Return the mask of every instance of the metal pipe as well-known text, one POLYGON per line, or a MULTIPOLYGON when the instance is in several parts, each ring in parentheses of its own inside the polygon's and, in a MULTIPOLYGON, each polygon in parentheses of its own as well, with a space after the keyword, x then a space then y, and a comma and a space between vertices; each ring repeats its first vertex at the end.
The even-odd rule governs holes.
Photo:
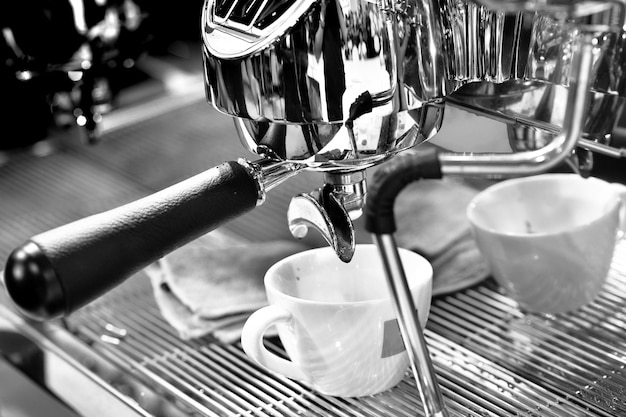
POLYGON ((372 234, 373 240, 378 248, 385 272, 387 283, 391 296, 401 333, 409 358, 410 363, 415 379, 418 384, 421 399, 426 416, 441 417, 448 416, 440 389, 436 379, 435 373, 419 320, 419 315, 411 294, 393 234, 372 234))
POLYGON ((603 155, 615 158, 626 158, 626 148, 622 147, 618 148, 606 145, 587 139, 580 139, 579 142, 579 146, 590 151, 603 155))
POLYGON ((555 167, 563 162, 569 156, 576 147, 582 135, 587 108, 587 100, 590 82, 593 74, 592 66, 593 62, 593 36, 588 33, 582 33, 576 38, 575 49, 572 60, 572 81, 567 98, 567 108, 563 125, 565 130, 546 146, 538 150, 508 154, 487 153, 483 154, 465 153, 443 153, 439 155, 442 173, 446 175, 471 175, 499 177, 525 176, 539 174, 555 167))

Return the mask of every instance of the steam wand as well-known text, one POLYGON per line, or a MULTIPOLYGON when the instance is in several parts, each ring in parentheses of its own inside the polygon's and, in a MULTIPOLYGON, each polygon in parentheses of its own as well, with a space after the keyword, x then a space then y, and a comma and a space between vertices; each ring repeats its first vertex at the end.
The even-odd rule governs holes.
POLYGON ((592 71, 592 36, 584 33, 578 36, 575 48, 579 52, 573 55, 573 79, 567 99, 567 110, 564 125, 566 129, 548 145, 540 150, 503 155, 497 154, 470 155, 441 152, 434 148, 407 151, 396 156, 391 162, 376 172, 371 185, 365 211, 365 229, 371 233, 380 254, 404 344, 407 350, 412 370, 418 386, 424 410, 427 416, 446 417, 447 413, 419 321, 418 313, 409 288, 393 234, 396 230, 394 215, 394 203, 397 196, 409 183, 422 179, 440 179, 443 174, 472 175, 501 177, 532 175, 547 171, 565 160, 575 149, 582 134, 582 125, 587 107, 586 96, 592 71))
POLYGON ((422 402, 426 416, 444 417, 448 415, 445 409, 442 397, 420 323, 417 309, 412 298, 393 234, 396 230, 393 208, 396 196, 411 182, 421 179, 438 179, 442 176, 438 153, 435 148, 427 148, 422 152, 406 152, 397 156, 392 162, 377 172, 370 189, 365 212, 365 227, 372 235, 380 254, 403 341, 407 350, 414 377, 417 382, 422 402))

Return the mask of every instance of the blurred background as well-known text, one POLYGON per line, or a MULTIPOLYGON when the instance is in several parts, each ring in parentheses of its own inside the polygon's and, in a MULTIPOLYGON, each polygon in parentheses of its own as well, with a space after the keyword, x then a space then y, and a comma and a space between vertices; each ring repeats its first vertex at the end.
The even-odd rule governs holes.
POLYGON ((137 98, 146 99, 145 95, 158 93, 167 76, 166 66, 175 66, 181 71, 198 73, 200 69, 199 52, 201 1, 193 0, 173 6, 163 1, 107 0, 65 1, 27 0, 20 2, 5 2, 0 8, 0 25, 2 32, 0 39, 0 56, 2 60, 0 79, 4 104, 1 116, 5 133, 0 141, 0 149, 20 148, 46 138, 52 127, 70 127, 77 116, 75 108, 85 112, 107 113, 113 107, 118 108, 137 98), (137 85, 142 85, 143 97, 137 97, 137 85), (93 103, 94 109, 86 108, 93 103))

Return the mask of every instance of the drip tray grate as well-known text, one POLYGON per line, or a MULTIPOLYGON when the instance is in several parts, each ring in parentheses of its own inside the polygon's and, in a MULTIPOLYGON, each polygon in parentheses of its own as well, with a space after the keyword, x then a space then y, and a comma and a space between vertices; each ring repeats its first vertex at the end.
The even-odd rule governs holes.
MULTIPOLYGON (((621 244, 617 250, 612 270, 602 293, 594 303, 574 313, 555 316, 522 314, 512 300, 504 295, 493 282, 487 282, 461 292, 434 300, 426 332, 431 354, 449 413, 454 416, 480 415, 603 416, 626 415, 626 263, 626 244, 621 244)), ((160 393, 161 401, 167 403, 168 413, 161 410, 154 414, 217 416, 245 415, 260 416, 415 416, 423 413, 414 380, 409 373, 397 388, 374 396, 356 399, 336 398, 317 394, 299 383, 269 373, 252 363, 237 345, 222 345, 208 338, 188 342, 182 341, 162 318, 153 300, 149 280, 141 273, 110 293, 70 317, 67 321, 70 330, 106 358, 124 369, 128 375, 160 393)), ((283 351, 277 342, 270 340, 267 346, 279 354, 283 351)), ((135 391, 136 401, 141 404, 142 394, 135 391)))

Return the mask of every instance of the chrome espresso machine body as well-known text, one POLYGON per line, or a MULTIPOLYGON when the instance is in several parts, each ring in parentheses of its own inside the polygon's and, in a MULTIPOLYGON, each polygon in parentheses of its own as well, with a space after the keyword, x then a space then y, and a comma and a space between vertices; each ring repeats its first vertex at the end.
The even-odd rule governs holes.
POLYGON ((452 175, 500 178, 539 174, 565 164, 585 176, 593 166, 593 152, 616 157, 624 157, 624 150, 611 146, 611 131, 624 102, 625 6, 622 1, 414 0, 391 1, 385 0, 207 0, 204 4, 201 27, 207 99, 216 109, 233 117, 242 144, 260 157, 255 161, 230 161, 152 196, 33 237, 11 254, 5 269, 5 285, 13 302, 25 316, 40 320, 67 315, 106 292, 158 258, 262 203, 268 191, 302 171, 318 171, 325 177, 321 188, 293 197, 286 217, 293 236, 302 238, 311 226, 321 232, 342 260, 350 262, 355 242, 352 220, 365 212, 367 226, 380 250, 407 349, 427 415, 447 415, 406 283, 394 240, 393 199, 409 181, 452 175), (511 153, 423 152, 419 144, 434 137, 446 122, 445 111, 450 105, 506 124, 508 135, 502 139, 510 144, 511 153), (375 178, 366 186, 366 169, 380 165, 375 178))
POLYGON ((299 237, 308 225, 319 229, 344 260, 350 259, 340 242, 352 242, 349 217, 358 216, 366 199, 363 170, 436 135, 443 123, 445 103, 508 124, 508 139, 514 151, 531 151, 506 155, 442 155, 442 168, 448 174, 500 177, 532 174, 548 170, 565 160, 577 171, 588 171, 592 165, 590 149, 619 157, 619 151, 607 146, 615 120, 605 114, 618 114, 624 102, 622 76, 624 57, 620 5, 568 2, 539 8, 533 2, 489 8, 470 2, 371 2, 275 2, 207 2, 203 22, 203 39, 208 99, 221 111, 234 117, 243 143, 250 150, 293 170, 308 169, 324 172, 326 185, 322 189, 294 198, 288 217, 292 232, 299 237), (329 222, 327 211, 343 213, 332 218, 348 220, 329 222), (589 62, 580 61, 587 53, 589 62))

